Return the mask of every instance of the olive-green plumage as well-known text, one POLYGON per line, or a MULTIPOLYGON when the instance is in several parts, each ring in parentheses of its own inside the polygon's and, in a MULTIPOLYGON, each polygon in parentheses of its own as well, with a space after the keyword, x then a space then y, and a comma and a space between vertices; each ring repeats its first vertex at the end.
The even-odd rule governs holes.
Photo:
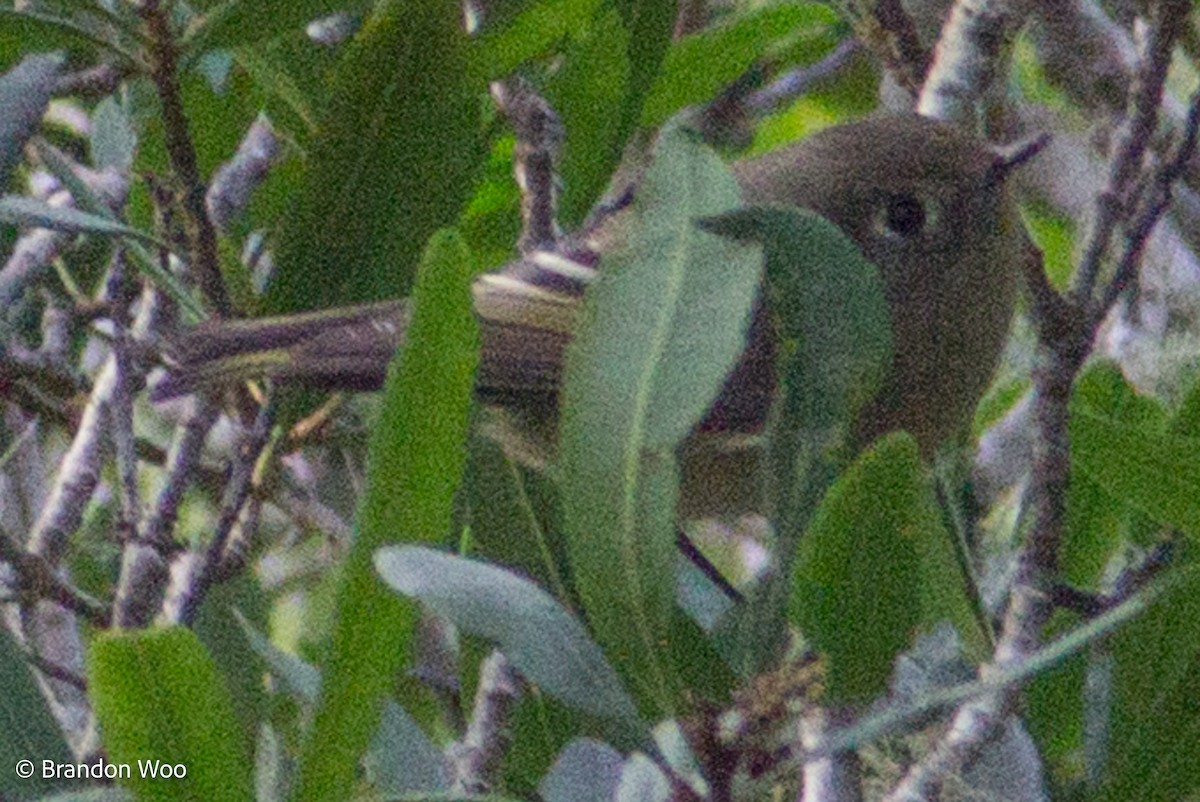
MULTIPOLYGON (((893 365, 875 401, 864 410, 856 427, 860 443, 897 428, 912 432, 927 456, 946 438, 965 425, 987 385, 1005 341, 1016 298, 1019 260, 1025 257, 1025 236, 1004 179, 1010 164, 974 139, 944 124, 913 116, 881 115, 823 130, 800 142, 759 158, 732 166, 748 203, 788 203, 814 210, 841 227, 882 271, 893 330, 893 365)), ((335 310, 300 318, 203 325, 176 344, 174 373, 155 393, 161 398, 253 375, 358 389, 381 386, 390 354, 402 340, 406 315, 403 301, 340 313, 335 310)), ((557 384, 574 302, 561 292, 520 292, 530 261, 481 279, 474 294, 484 330, 479 385, 483 398, 519 406, 525 386, 542 406, 557 384), (537 325, 543 308, 548 325, 537 325)), ((765 420, 766 405, 744 395, 771 386, 769 325, 755 325, 758 337, 701 429, 707 433, 726 424, 729 410, 735 411, 733 428, 744 431, 765 420)), ((683 464, 683 477, 707 475, 700 496, 713 500, 723 494, 713 482, 712 450, 692 449, 694 465, 683 464)), ((591 239, 600 242, 617 238, 618 215, 591 239)), ((746 472, 740 462, 724 472, 746 472)))
POLYGON ((864 411, 858 430, 864 439, 899 428, 912 432, 926 454, 966 422, 986 387, 1005 342, 1017 294, 1019 260, 1025 256, 1024 234, 1010 192, 1005 189, 1005 162, 977 142, 946 125, 914 116, 883 116, 824 130, 795 145, 733 167, 749 203, 789 203, 812 209, 838 225, 881 270, 893 327, 893 366, 876 401, 864 411))

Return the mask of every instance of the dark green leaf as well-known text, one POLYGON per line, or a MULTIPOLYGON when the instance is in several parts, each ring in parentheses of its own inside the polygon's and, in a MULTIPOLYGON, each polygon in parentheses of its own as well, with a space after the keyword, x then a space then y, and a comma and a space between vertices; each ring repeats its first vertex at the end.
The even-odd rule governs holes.
POLYGON ((466 633, 493 641, 519 672, 544 691, 571 706, 596 716, 621 720, 631 728, 641 728, 634 705, 604 656, 578 621, 542 589, 508 571, 480 562, 419 547, 395 547, 382 550, 374 558, 379 575, 395 590, 419 601, 466 633))
POLYGON ((613 4, 621 14, 629 39, 629 61, 631 68, 625 108, 622 116, 623 134, 617 138, 622 144, 635 129, 648 93, 658 77, 664 57, 671 43, 678 6, 673 0, 614 0, 613 4))
POLYGON ((922 576, 920 539, 928 536, 919 529, 928 519, 923 507, 920 459, 915 441, 907 434, 885 436, 862 454, 829 489, 800 545, 790 605, 791 620, 828 659, 828 692, 831 700, 863 702, 884 691, 896 656, 909 644, 921 617, 921 590, 915 578, 922 576))
POLYGON ((184 42, 184 47, 193 54, 220 48, 226 48, 272 38, 288 32, 299 33, 308 22, 336 11, 346 11, 348 4, 342 0, 227 0, 207 12, 200 24, 194 23, 188 37, 184 42))
POLYGON ((563 68, 548 88, 548 99, 561 116, 569 137, 561 159, 560 172, 565 187, 561 203, 561 216, 565 225, 576 225, 582 221, 606 186, 620 157, 624 133, 621 116, 626 99, 631 71, 628 33, 616 12, 611 10, 599 16, 584 38, 567 51, 563 68))
POLYGON ((121 783, 135 791, 140 800, 242 801, 254 797, 248 746, 243 740, 228 692, 210 656, 192 631, 181 627, 163 630, 105 633, 92 643, 88 656, 89 694, 101 726, 107 755, 113 763, 138 767, 138 761, 185 766, 186 777, 167 780, 145 777, 135 770, 121 783))
POLYGON ((477 121, 483 87, 468 80, 466 66, 467 39, 457 6, 440 0, 382 0, 345 50, 333 76, 329 105, 321 114, 317 135, 308 155, 308 171, 276 251, 277 272, 266 298, 266 312, 276 313, 402 296, 409 291, 422 246, 436 229, 455 222, 469 194, 472 176, 480 160, 477 121))
POLYGON ((1179 528, 1193 538, 1200 537, 1200 498, 1195 491, 1200 485, 1200 440, 1179 435, 1162 433, 1126 424, 1077 405, 1072 411, 1070 430, 1073 467, 1116 499, 1120 499, 1158 523, 1179 528))
POLYGON ((890 357, 890 322, 879 271, 841 230, 821 216, 806 210, 762 207, 740 210, 705 223, 709 229, 735 238, 760 242, 764 245, 768 290, 772 309, 779 320, 784 336, 796 342, 797 351, 785 368, 787 403, 786 416, 799 415, 792 427, 816 431, 848 422, 877 389, 890 357))
POLYGON ((1196 745, 1200 740, 1200 570, 1184 569, 1173 586, 1149 615, 1144 615, 1116 635, 1110 647, 1114 662, 1112 713, 1105 793, 1097 798, 1114 802, 1135 799, 1147 802, 1170 802, 1188 797, 1200 788, 1200 762, 1196 758, 1196 745))
POLYGON ((783 378, 782 396, 770 430, 769 480, 778 538, 776 548, 780 567, 728 626, 737 633, 733 659, 743 672, 752 675, 775 663, 783 644, 785 615, 795 550, 817 505, 845 461, 845 433, 860 408, 875 394, 890 359, 890 323, 880 271, 863 257, 857 246, 837 226, 810 211, 783 207, 750 207, 704 221, 705 228, 734 239, 762 243, 764 250, 768 301, 784 340, 782 365, 776 370, 783 378))
POLYGON ((42 759, 61 764, 71 762, 72 754, 31 673, 26 658, 6 630, 0 630, 0 759, 7 768, 2 786, 6 791, 25 797, 76 784, 70 780, 43 779, 40 769, 42 759), (14 768, 19 760, 32 760, 35 765, 34 775, 27 779, 20 778, 14 768))

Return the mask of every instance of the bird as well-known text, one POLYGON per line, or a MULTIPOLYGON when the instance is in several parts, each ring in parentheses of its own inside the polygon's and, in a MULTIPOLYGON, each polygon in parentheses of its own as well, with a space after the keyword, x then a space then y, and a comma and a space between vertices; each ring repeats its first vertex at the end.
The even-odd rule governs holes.
MULTIPOLYGON (((1007 337, 1018 294, 1019 268, 1028 246, 1008 177, 1030 154, 1030 150, 997 149, 949 124, 911 114, 883 113, 826 128, 777 151, 731 164, 746 204, 793 206, 811 210, 837 225, 880 271, 891 324, 893 359, 876 395, 853 422, 854 439, 860 446, 889 431, 908 430, 925 458, 964 427, 988 385, 1007 337)), ((588 287, 594 281, 608 242, 619 241, 623 215, 616 211, 591 230, 551 248, 535 249, 495 271, 478 276, 471 290, 481 329, 481 351, 476 386, 481 401, 553 430, 564 357, 588 287)), ((382 387, 390 359, 403 344, 410 313, 407 301, 399 300, 271 318, 204 321, 170 343, 167 376, 151 390, 154 401, 256 377, 333 389, 368 391, 382 387)), ((774 367, 779 338, 768 306, 760 297, 752 313, 743 353, 695 434, 752 435, 763 431, 776 389, 774 367)), ((693 464, 682 464, 685 507, 690 476, 704 505, 724 515, 726 496, 714 474, 751 473, 757 463, 739 451, 736 462, 713 469, 713 449, 691 449, 693 464)))

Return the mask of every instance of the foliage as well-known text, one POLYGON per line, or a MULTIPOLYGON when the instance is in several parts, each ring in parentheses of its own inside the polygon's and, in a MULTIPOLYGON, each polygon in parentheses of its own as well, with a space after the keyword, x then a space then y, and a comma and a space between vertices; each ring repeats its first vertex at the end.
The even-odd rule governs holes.
MULTIPOLYGON (((688 36, 673 35, 678 4, 661 0, 501 0, 473 3, 484 28, 468 35, 458 5, 438 0, 126 2, 0 2, 0 356, 0 542, 0 799, 678 799, 763 798, 797 792, 796 723, 822 704, 849 720, 824 745, 841 751, 912 736, 955 705, 1020 686, 1028 695, 1016 738, 1037 748, 1053 798, 1180 799, 1200 793, 1200 613, 1196 570, 1185 565, 1200 528, 1200 391, 1193 366, 1134 387, 1121 367, 1100 359, 1077 378, 1070 400, 1070 473, 1055 591, 1086 601, 1056 610, 1043 642, 1019 665, 991 665, 1006 566, 1030 523, 1012 494, 994 494, 986 511, 963 501, 963 483, 934 477, 912 437, 897 432, 855 452, 849 432, 892 364, 888 306, 879 272, 835 224, 797 208, 747 207, 693 105, 715 100, 733 84, 826 60, 851 27, 873 48, 870 23, 815 2, 721 3, 688 36), (574 230, 637 179, 622 239, 603 255, 565 350, 560 407, 545 442, 522 442, 473 395, 481 345, 471 281, 515 256, 521 199, 510 165, 524 150, 492 108, 487 84, 518 75, 562 116, 560 222, 574 230), (407 297, 405 331, 381 396, 353 398, 223 389, 194 404, 152 405, 140 391, 155 360, 173 360, 178 326, 209 326, 226 301, 238 317, 315 310, 310 322, 343 305, 407 297), (772 307, 779 392, 760 447, 767 501, 757 537, 722 521, 711 559, 750 581, 727 588, 679 552, 680 464, 741 352, 761 297, 772 307), (214 229, 202 203, 252 126, 266 119, 277 146, 238 218, 214 229), (19 777, 10 770, 22 758, 74 767, 99 756, 134 770, 112 788, 76 775, 19 777), (221 406, 238 441, 200 450, 221 406), (180 781, 137 776, 145 760, 186 767, 180 781), (350 38, 320 46, 304 30, 317 18, 350 38), (56 625, 69 635, 48 653, 40 631, 56 625), (775 550, 775 562, 759 571, 752 555, 775 550), (928 645, 948 631, 948 656, 928 645)), ((759 147, 786 143, 873 103, 876 69, 861 54, 758 126, 759 147)), ((1056 288, 1071 287, 1084 227, 1042 196, 1023 209, 1056 288)), ((1012 92, 1078 119, 1083 111, 1022 39, 1012 92)), ((1011 415, 1027 392, 1030 344, 1019 336, 978 418, 983 429, 1011 415)))

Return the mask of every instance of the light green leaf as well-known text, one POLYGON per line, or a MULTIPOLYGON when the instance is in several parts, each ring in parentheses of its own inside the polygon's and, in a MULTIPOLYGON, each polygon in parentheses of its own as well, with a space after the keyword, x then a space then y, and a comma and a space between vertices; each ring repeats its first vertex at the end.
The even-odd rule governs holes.
POLYGON ((379 547, 396 542, 441 542, 448 538, 454 497, 463 473, 467 424, 478 354, 478 333, 469 293, 474 261, 456 233, 444 230, 432 238, 423 261, 414 293, 413 315, 405 346, 392 366, 368 455, 367 490, 358 514, 356 535, 340 581, 330 658, 323 667, 323 697, 303 756, 300 800, 341 800, 352 783, 357 762, 375 730, 381 708, 380 701, 404 659, 417 616, 415 609, 381 586, 373 570, 372 556, 379 547))
POLYGON ((650 127, 661 124, 668 117, 686 106, 710 100, 737 78, 779 40, 807 28, 827 28, 837 22, 837 16, 828 6, 815 3, 784 2, 759 8, 737 16, 730 22, 712 27, 674 42, 665 57, 662 67, 642 110, 641 124, 650 127))
POLYGON ((102 728, 105 749, 111 762, 137 768, 140 762, 183 766, 187 776, 167 780, 145 776, 135 769, 122 784, 135 791, 139 800, 193 800, 197 802, 242 801, 253 798, 252 770, 247 743, 243 742, 231 700, 213 661, 193 632, 184 628, 104 633, 92 643, 88 656, 89 695, 102 728))
POLYGON ((477 46, 472 51, 471 58, 474 73, 486 79, 504 78, 528 59, 541 55, 556 42, 568 37, 575 38, 584 35, 595 10, 600 4, 600 0, 543 0, 530 4, 514 17, 495 30, 487 26, 477 46))
POLYGON ((39 227, 69 233, 84 233, 104 236, 129 237, 165 248, 165 244, 160 242, 152 235, 133 227, 122 224, 110 218, 68 207, 52 206, 41 200, 17 195, 0 196, 0 222, 22 227, 39 227))
POLYGON ((547 693, 572 707, 600 717, 622 720, 631 728, 642 728, 634 704, 600 651, 581 624, 545 591, 528 581, 498 567, 466 558, 417 547, 393 547, 379 551, 374 559, 378 573, 394 590, 419 601, 463 631, 494 643, 520 673, 547 693))
POLYGON ((644 710, 664 714, 680 704, 682 690, 670 660, 668 625, 674 600, 674 523, 678 481, 673 450, 709 407, 743 345, 745 329, 758 282, 758 251, 696 229, 695 219, 725 211, 739 202, 736 185, 716 156, 675 127, 663 132, 633 207, 628 243, 604 259, 596 283, 587 294, 581 324, 566 357, 559 462, 568 550, 577 585, 596 638, 632 686, 644 710))

